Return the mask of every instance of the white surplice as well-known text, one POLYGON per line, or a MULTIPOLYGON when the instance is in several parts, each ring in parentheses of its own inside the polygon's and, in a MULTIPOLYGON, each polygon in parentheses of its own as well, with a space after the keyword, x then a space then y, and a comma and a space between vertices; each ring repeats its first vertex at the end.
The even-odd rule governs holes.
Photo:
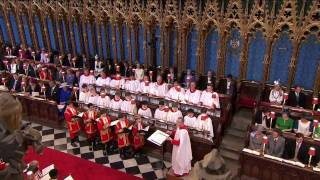
POLYGON ((104 78, 100 77, 96 80, 95 84, 98 86, 109 86, 110 84, 111 78, 109 77, 104 78))
POLYGON ((96 79, 95 78, 93 75, 89 75, 87 76, 83 74, 83 75, 80 76, 79 87, 80 88, 81 88, 83 84, 88 84, 86 85, 95 84, 96 79))
POLYGON ((110 98, 107 96, 103 97, 99 96, 99 98, 97 100, 97 105, 103 107, 109 107, 110 102, 110 98))
POLYGON ((196 90, 193 92, 190 91, 190 89, 188 89, 185 94, 185 101, 190 102, 194 104, 198 104, 200 101, 201 92, 200 90, 196 90))
POLYGON ((199 130, 204 130, 209 131, 210 135, 211 138, 210 139, 213 137, 214 137, 213 124, 211 118, 206 114, 200 114, 197 119, 196 123, 195 124, 196 128, 201 129, 199 130))
POLYGON ((124 100, 121 105, 121 109, 120 107, 121 111, 123 111, 129 113, 136 113, 137 110, 136 105, 134 102, 133 104, 131 100, 127 101, 129 100, 124 100))
POLYGON ((183 101, 184 99, 185 91, 182 87, 180 90, 181 91, 177 91, 175 87, 172 87, 168 92, 166 96, 171 99, 176 100, 183 101))
POLYGON ((167 120, 167 117, 168 113, 166 109, 161 110, 158 108, 157 108, 154 115, 154 118, 157 119, 165 121, 167 120))
POLYGON ((156 82, 151 84, 150 94, 160 97, 165 97, 167 93, 168 89, 168 88, 166 83, 159 84, 156 82))
POLYGON ((120 99, 117 101, 114 99, 112 99, 110 103, 110 106, 108 106, 112 109, 116 110, 120 110, 121 106, 123 101, 120 99))
POLYGON ((203 91, 200 98, 200 103, 201 101, 204 106, 212 107, 213 103, 214 104, 216 108, 220 108, 219 95, 218 93, 214 92, 203 91), (216 97, 213 97, 214 96, 216 97))
POLYGON ((185 117, 184 115, 184 123, 186 126, 196 128, 196 126, 197 118, 195 116, 191 117, 190 118, 187 114, 185 117))
POLYGON ((183 116, 180 110, 178 110, 175 112, 174 113, 171 109, 168 113, 167 117, 167 121, 171 122, 176 123, 176 121, 179 117, 183 117, 183 116))
POLYGON ((148 117, 152 117, 152 113, 150 108, 145 109, 139 108, 138 113, 139 115, 148 117))
POLYGON ((91 93, 87 92, 80 91, 79 96, 79 101, 81 102, 88 103, 90 95, 90 94, 91 93))

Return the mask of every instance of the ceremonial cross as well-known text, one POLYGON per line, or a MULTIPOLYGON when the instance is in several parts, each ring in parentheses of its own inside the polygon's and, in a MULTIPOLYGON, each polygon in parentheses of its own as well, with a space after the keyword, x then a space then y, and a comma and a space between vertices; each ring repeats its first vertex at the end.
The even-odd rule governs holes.
POLYGON ((210 16, 210 17, 214 16, 214 12, 215 13, 213 9, 209 9, 208 12, 208 16, 210 16))
POLYGON ((192 8, 189 8, 187 11, 190 16, 192 16, 194 11, 193 10, 192 8))
POLYGON ((156 11, 156 7, 154 6, 155 5, 151 6, 151 10, 150 8, 151 12, 155 12, 156 11))
POLYGON ((284 15, 287 19, 290 15, 291 17, 291 11, 285 11, 284 15))

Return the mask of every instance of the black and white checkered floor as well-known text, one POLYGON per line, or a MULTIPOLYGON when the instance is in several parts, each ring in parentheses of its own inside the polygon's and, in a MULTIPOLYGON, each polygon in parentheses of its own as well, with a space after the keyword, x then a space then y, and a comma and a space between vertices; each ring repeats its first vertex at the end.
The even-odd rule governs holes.
MULTIPOLYGON (((45 146, 62 152, 71 154, 76 156, 114 169, 131 174, 135 176, 150 180, 157 179, 164 179, 165 173, 161 170, 156 170, 161 164, 161 160, 148 156, 143 156, 135 158, 124 160, 121 159, 119 153, 108 154, 107 156, 103 156, 102 147, 98 145, 95 151, 90 151, 88 144, 85 138, 80 136, 79 138, 80 142, 80 147, 72 147, 70 143, 69 134, 64 130, 53 129, 53 128, 32 123, 32 127, 42 132, 42 141, 45 146)), ((168 162, 164 162, 166 168, 172 167, 170 166, 172 165, 168 162)))

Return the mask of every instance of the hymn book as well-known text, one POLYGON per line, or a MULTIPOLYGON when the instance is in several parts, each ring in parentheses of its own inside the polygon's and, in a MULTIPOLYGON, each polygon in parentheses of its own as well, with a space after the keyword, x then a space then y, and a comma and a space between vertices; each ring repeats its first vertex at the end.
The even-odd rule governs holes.
POLYGON ((147 140, 159 146, 161 146, 169 136, 169 135, 159 130, 158 130, 154 132, 147 140))

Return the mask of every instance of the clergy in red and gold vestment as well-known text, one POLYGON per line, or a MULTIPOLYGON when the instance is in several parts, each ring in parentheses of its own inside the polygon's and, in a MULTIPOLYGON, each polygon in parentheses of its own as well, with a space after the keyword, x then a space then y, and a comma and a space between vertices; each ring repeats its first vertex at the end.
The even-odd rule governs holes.
POLYGON ((111 120, 109 116, 105 113, 101 115, 97 123, 98 129, 100 134, 101 142, 104 145, 103 154, 104 155, 106 156, 108 151, 108 147, 110 151, 111 143, 110 145, 112 138, 112 134, 110 126, 111 120))
POLYGON ((171 160, 173 172, 177 176, 184 176, 188 175, 188 174, 191 169, 192 152, 190 138, 187 129, 188 128, 184 125, 183 120, 180 116, 176 122, 176 128, 175 130, 171 132, 171 137, 168 137, 168 140, 172 143, 173 147, 172 152, 172 162, 171 160))
POLYGON ((64 113, 64 116, 66 121, 68 130, 70 135, 71 143, 71 144, 73 147, 77 147, 76 141, 78 140, 78 133, 80 130, 80 125, 77 117, 78 113, 77 109, 76 108, 74 103, 72 102, 70 102, 68 106, 67 105, 66 109, 64 113))
POLYGON ((142 155, 141 150, 145 143, 145 139, 144 137, 145 133, 143 129, 144 128, 141 117, 138 115, 134 118, 136 119, 135 123, 132 128, 133 140, 133 147, 135 151, 137 157, 142 155))
POLYGON ((89 143, 89 150, 93 150, 93 149, 95 146, 95 138, 97 131, 96 123, 95 120, 97 119, 98 115, 98 114, 93 105, 91 104, 88 105, 89 110, 85 112, 84 112, 83 116, 83 120, 85 125, 85 132, 87 136, 87 140, 89 143))
POLYGON ((125 158, 129 156, 128 155, 127 151, 129 146, 130 146, 129 137, 129 129, 128 131, 129 126, 129 122, 126 116, 127 115, 121 114, 120 113, 119 118, 120 118, 118 123, 116 125, 115 131, 117 135, 118 141, 118 147, 120 152, 120 156, 121 158, 125 158))

